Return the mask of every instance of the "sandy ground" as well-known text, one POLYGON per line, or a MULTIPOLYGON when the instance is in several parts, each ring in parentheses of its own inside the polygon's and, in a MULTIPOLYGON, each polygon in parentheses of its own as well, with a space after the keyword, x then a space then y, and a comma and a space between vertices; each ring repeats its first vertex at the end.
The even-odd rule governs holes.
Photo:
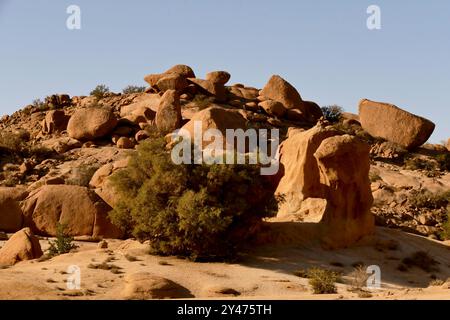
MULTIPOLYGON (((365 299, 450 299, 450 282, 437 286, 429 286, 433 277, 444 280, 450 278, 450 245, 398 231, 378 227, 374 235, 349 248, 331 251, 323 249, 319 244, 300 240, 305 237, 288 236, 293 232, 302 232, 291 227, 285 229, 285 240, 275 245, 262 245, 247 251, 237 263, 195 263, 173 257, 160 257, 149 255, 146 246, 133 241, 108 240, 109 249, 98 249, 97 244, 88 242, 76 242, 79 246, 76 252, 62 255, 46 261, 26 261, 9 268, 0 270, 0 299, 121 299, 124 285, 124 276, 129 273, 145 271, 173 280, 189 290, 193 298, 206 299, 228 298, 247 299, 359 299, 357 294, 349 291, 348 281, 356 263, 366 265, 378 265, 381 270, 381 289, 371 291, 372 297, 365 299), (344 284, 337 284, 338 293, 330 295, 314 295, 306 279, 294 275, 295 271, 315 266, 338 271, 343 274, 344 284), (397 269, 402 259, 419 250, 426 251, 438 262, 439 272, 429 273, 414 267, 405 272, 397 269), (81 290, 68 290, 66 283, 68 276, 67 271, 70 265, 77 265, 81 271, 81 290), (88 266, 106 261, 121 268, 118 274, 109 270, 93 269, 88 266), (213 293, 217 287, 234 289, 241 294, 236 297, 213 293), (398 249, 388 248, 387 243, 397 243, 398 249), (137 261, 129 261, 125 255, 137 258, 137 261)), ((44 249, 48 246, 48 240, 42 240, 41 244, 44 249)))

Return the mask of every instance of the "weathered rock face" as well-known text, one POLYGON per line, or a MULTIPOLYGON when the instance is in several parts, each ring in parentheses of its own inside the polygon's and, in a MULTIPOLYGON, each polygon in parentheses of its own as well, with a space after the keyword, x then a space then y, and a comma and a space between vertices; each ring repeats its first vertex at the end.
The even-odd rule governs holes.
MULTIPOLYGON (((199 134, 200 140, 204 133, 207 129, 216 129, 220 131, 225 141, 226 133, 226 129, 241 129, 245 130, 246 126, 246 121, 240 113, 219 107, 210 107, 195 114, 190 121, 181 128, 188 133, 193 141, 195 133, 199 134), (200 131, 195 132, 195 125, 196 123, 200 125, 200 131)), ((204 139, 202 142, 202 149, 215 141, 204 139)), ((224 141, 224 148, 228 142, 224 141)))
POLYGON ((286 201, 281 206, 277 217, 284 218, 289 217, 308 222, 320 222, 321 238, 329 247, 340 247, 349 245, 363 236, 371 233, 374 226, 374 220, 370 212, 370 208, 373 202, 368 175, 369 171, 369 146, 355 138, 347 135, 340 136, 338 132, 319 122, 314 128, 303 132, 298 130, 289 132, 289 137, 281 144, 280 159, 281 163, 284 167, 284 174, 275 193, 284 195, 286 201))
POLYGON ((280 149, 280 161, 284 168, 285 172, 277 188, 276 192, 285 196, 286 201, 281 205, 278 216, 286 216, 299 214, 304 200, 308 198, 324 198, 325 192, 324 187, 320 182, 320 171, 316 160, 313 155, 324 139, 332 136, 339 135, 337 131, 323 128, 322 126, 318 125, 307 131, 296 130, 289 133, 289 138, 282 142, 280 149))
POLYGON ((34 191, 23 201, 22 206, 24 217, 24 224, 29 227, 36 233, 41 235, 56 236, 56 228, 58 223, 65 224, 67 233, 72 236, 81 236, 85 235, 89 236, 111 238, 117 238, 121 236, 120 230, 108 221, 107 215, 111 208, 103 203, 95 194, 84 187, 69 185, 45 185, 34 191), (94 231, 102 230, 102 234, 94 231))
POLYGON ((365 99, 360 102, 359 109, 359 115, 361 124, 364 130, 368 132, 371 136, 380 137, 400 145, 408 149, 413 149, 425 143, 429 138, 433 132, 435 127, 434 123, 424 118, 414 115, 391 104, 376 102, 365 99))
POLYGON ((321 184, 326 185, 326 195, 327 205, 321 222, 324 228, 323 240, 331 247, 338 247, 350 245, 364 236, 374 232, 374 218, 370 211, 373 201, 369 178, 370 163, 369 154, 369 146, 355 137, 348 135, 330 137, 322 141, 314 156, 317 160, 321 175, 321 184))
POLYGON ((75 139, 68 137, 61 137, 59 138, 55 138, 43 141, 42 144, 45 147, 51 150, 53 150, 60 154, 61 154, 73 149, 78 148, 82 146, 81 142, 75 139))
POLYGON ((119 199, 119 193, 115 189, 110 179, 112 174, 122 169, 126 168, 128 161, 128 157, 111 163, 108 163, 98 169, 92 177, 90 183, 89 182, 90 187, 94 188, 97 195, 109 205, 112 207, 116 206, 119 199))
POLYGON ((205 79, 214 83, 216 83, 224 85, 229 81, 231 77, 230 73, 229 73, 225 71, 214 71, 207 74, 206 75, 205 79))
POLYGON ((267 114, 281 118, 282 117, 283 117, 286 112, 286 110, 283 105, 279 102, 271 100, 265 100, 267 101, 260 102, 259 105, 267 114))
POLYGON ((0 231, 11 232, 15 232, 19 230, 22 226, 23 220, 23 216, 22 211, 20 207, 20 201, 27 197, 27 193, 25 189, 16 187, 14 188, 4 187, 0 187, 0 231))
POLYGON ((222 102, 226 101, 227 95, 227 91, 222 83, 214 82, 210 80, 206 80, 193 78, 188 78, 188 81, 196 85, 200 90, 200 91, 209 95, 214 96, 217 101, 222 102))
POLYGON ((13 265, 20 261, 36 259, 42 256, 43 253, 40 246, 39 241, 33 234, 29 228, 24 228, 13 235, 0 250, 0 265, 13 265))
POLYGON ((279 76, 277 75, 273 75, 263 89, 261 90, 260 95, 265 98, 280 102, 287 109, 298 108, 302 103, 302 99, 300 95, 296 89, 288 82, 279 76))
POLYGON ((145 272, 140 272, 138 273, 130 274, 125 277, 125 287, 122 293, 123 298, 136 300, 180 298, 188 298, 193 296, 187 289, 168 279, 145 272))
POLYGON ((60 110, 52 110, 48 112, 47 113, 42 123, 42 132, 48 134, 59 132, 66 130, 69 119, 69 118, 65 113, 64 111, 60 110))
POLYGON ((187 83, 186 77, 178 73, 173 73, 162 76, 158 81, 157 81, 154 87, 163 92, 170 90, 182 91, 183 90, 188 86, 188 81, 187 83))
POLYGON ((175 65, 163 73, 159 74, 150 74, 146 76, 145 76, 144 80, 152 87, 156 87, 159 80, 170 75, 178 75, 185 79, 190 78, 195 78, 195 76, 194 72, 189 66, 185 65, 175 65))
POLYGON ((181 110, 180 100, 179 95, 176 90, 169 90, 164 93, 161 99, 160 105, 156 115, 156 125, 158 129, 162 134, 166 134, 170 133, 179 128, 180 128, 182 119, 181 110))
POLYGON ((114 129, 117 124, 117 119, 112 110, 105 108, 88 108, 77 110, 71 117, 68 124, 67 130, 70 137, 79 140, 91 140, 102 137, 110 133, 114 129))
POLYGON ((314 102, 310 101, 303 101, 301 105, 300 109, 303 113, 306 121, 310 123, 314 123, 315 124, 323 115, 323 113, 319 105, 314 102))
POLYGON ((450 137, 447 142, 447 145, 446 146, 448 151, 450 151, 450 137))

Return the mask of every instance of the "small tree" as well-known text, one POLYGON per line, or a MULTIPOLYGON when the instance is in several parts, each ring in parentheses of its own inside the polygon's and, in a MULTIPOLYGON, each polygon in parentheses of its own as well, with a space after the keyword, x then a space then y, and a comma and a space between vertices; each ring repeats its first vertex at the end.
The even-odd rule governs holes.
POLYGON ((180 255, 192 258, 223 258, 232 256, 258 228, 263 218, 273 216, 277 209, 278 200, 271 184, 265 177, 260 175, 259 165, 207 165, 185 164, 177 165, 172 162, 170 152, 166 150, 164 138, 148 140, 140 144, 136 153, 131 159, 127 168, 116 173, 111 178, 117 191, 121 195, 119 203, 110 214, 111 220, 130 234, 142 240, 150 239, 152 252, 164 255, 180 255))
POLYGON ((122 90, 123 94, 127 94, 140 93, 144 92, 146 88, 145 86, 139 86, 129 85, 122 90))
POLYGON ((325 119, 332 123, 334 123, 339 122, 339 121, 341 118, 343 110, 343 108, 337 105, 332 105, 330 106, 325 106, 321 108, 324 115, 325 119))
POLYGON ((90 96, 91 95, 97 98, 97 100, 99 100, 105 97, 106 94, 110 92, 109 87, 108 87, 105 85, 102 84, 97 86, 90 92, 90 96))

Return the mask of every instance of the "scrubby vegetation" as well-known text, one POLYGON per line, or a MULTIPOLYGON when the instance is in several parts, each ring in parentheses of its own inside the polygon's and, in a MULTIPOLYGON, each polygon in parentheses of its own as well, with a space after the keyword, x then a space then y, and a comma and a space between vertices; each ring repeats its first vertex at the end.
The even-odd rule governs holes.
POLYGON ((324 115, 324 118, 330 122, 333 123, 339 122, 339 121, 341 118, 343 110, 343 108, 337 105, 332 105, 330 106, 325 106, 321 108, 324 115))
POLYGON ((412 196, 408 200, 409 204, 413 207, 420 209, 421 208, 436 209, 445 208, 450 202, 450 191, 444 192, 433 193, 429 191, 416 191, 418 192, 413 192, 412 196))
POLYGON ((318 268, 312 268, 308 270, 309 285, 310 284, 313 290, 314 294, 330 294, 337 293, 337 289, 335 284, 339 279, 339 275, 335 272, 329 270, 318 268))
POLYGON ((110 92, 109 87, 108 87, 105 85, 101 84, 97 86, 89 94, 93 96, 99 100, 105 97, 106 94, 110 92))
POLYGON ((74 239, 65 232, 66 226, 66 225, 58 223, 57 227, 57 231, 56 240, 52 241, 48 241, 50 246, 48 250, 48 255, 51 257, 58 255, 67 253, 76 248, 77 246, 73 243, 74 239))
POLYGON ((162 138, 153 138, 140 144, 136 153, 131 159, 128 167, 112 176, 112 180, 121 197, 119 203, 110 215, 113 222, 128 233, 142 240, 150 239, 152 252, 163 255, 181 255, 196 259, 208 259, 232 257, 241 246, 257 229, 263 218, 272 216, 276 214, 278 200, 273 193, 273 188, 264 176, 260 175, 259 167, 255 165, 216 165, 174 164, 162 138))
POLYGON ((126 87, 122 90, 123 95, 124 94, 127 94, 140 93, 144 92, 146 88, 145 86, 140 86, 130 85, 126 87))

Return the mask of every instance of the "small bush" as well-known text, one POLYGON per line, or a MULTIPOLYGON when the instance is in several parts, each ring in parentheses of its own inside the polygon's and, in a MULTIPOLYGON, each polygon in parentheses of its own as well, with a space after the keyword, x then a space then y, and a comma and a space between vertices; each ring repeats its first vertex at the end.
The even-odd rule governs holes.
POLYGON ((339 122, 342 116, 343 108, 337 105, 333 105, 329 106, 325 106, 321 108, 325 119, 330 122, 333 123, 339 122))
POLYGON ((48 253, 50 257, 54 256, 67 253, 74 249, 78 247, 73 243, 73 237, 69 236, 65 231, 66 226, 63 224, 58 223, 57 227, 57 231, 56 240, 54 241, 49 241, 50 246, 48 250, 49 251, 48 253))
POLYGON ((444 154, 440 154, 435 156, 435 160, 437 161, 439 168, 442 171, 450 171, 450 153, 446 153, 444 154))
POLYGON ((109 88, 105 85, 101 84, 94 88, 95 89, 90 92, 90 95, 96 97, 98 101, 99 100, 105 97, 106 94, 110 92, 109 88))
POLYGON ((350 284, 352 289, 356 291, 361 290, 365 287, 366 287, 367 281, 369 277, 365 267, 360 266, 356 268, 355 268, 353 272, 350 274, 351 280, 350 284))
POLYGON ((129 85, 122 90, 123 94, 127 94, 140 93, 144 92, 146 88, 145 86, 139 86, 129 85))
POLYGON ((314 294, 332 294, 337 293, 337 289, 335 285, 339 278, 338 274, 332 271, 324 269, 316 268, 312 268, 308 270, 309 285, 310 284, 313 290, 314 294))
POLYGON ((412 193, 408 200, 409 205, 416 208, 421 209, 419 208, 436 209, 445 208, 450 202, 450 191, 436 193, 432 193, 429 191, 417 191, 412 193))
POLYGON ((412 157, 407 159, 406 159, 404 163, 406 169, 412 170, 416 170, 433 171, 437 169, 435 163, 425 159, 416 157, 412 157))
POLYGON ((274 195, 270 182, 260 175, 260 168, 256 165, 216 165, 174 164, 162 138, 148 139, 140 144, 136 153, 132 157, 127 168, 118 172, 110 178, 120 196, 119 203, 110 214, 111 220, 129 234, 141 240, 150 240, 152 252, 163 255, 179 255, 197 259, 210 259, 232 257, 247 239, 255 233, 263 218, 275 215, 277 208, 278 199, 274 195))
MULTIPOLYGON (((442 230, 441 237, 446 240, 450 240, 450 210, 447 210, 447 214, 446 221, 442 226, 443 232, 442 230)), ((448 207, 447 209, 449 209, 448 207)))

